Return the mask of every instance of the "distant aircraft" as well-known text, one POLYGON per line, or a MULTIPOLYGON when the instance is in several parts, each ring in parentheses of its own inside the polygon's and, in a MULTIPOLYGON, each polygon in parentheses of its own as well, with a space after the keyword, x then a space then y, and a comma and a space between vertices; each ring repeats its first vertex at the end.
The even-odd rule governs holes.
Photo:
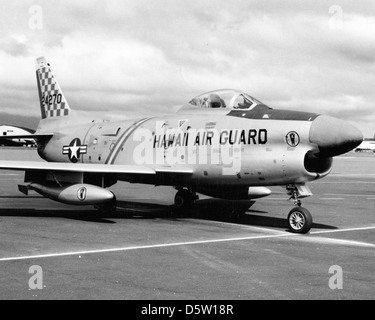
POLYGON ((8 146, 36 146, 36 141, 32 138, 26 138, 29 136, 36 132, 34 131, 36 130, 14 126, 4 125, 0 125, 0 137, 19 135, 23 135, 25 138, 21 138, 3 139, 0 142, 0 147, 1 145, 8 146))
POLYGON ((179 210, 189 210, 198 198, 197 193, 219 198, 235 200, 260 198, 268 196, 271 192, 268 186, 283 186, 295 206, 289 213, 287 219, 290 231, 297 233, 307 233, 312 225, 312 217, 309 211, 301 206, 301 198, 313 195, 305 183, 327 176, 331 169, 333 157, 350 151, 362 142, 363 136, 359 130, 344 121, 328 116, 313 113, 272 109, 245 93, 234 90, 218 90, 199 95, 181 107, 177 113, 116 122, 98 121, 87 115, 83 117, 77 112, 71 109, 46 60, 42 57, 36 60, 36 74, 41 110, 41 119, 36 132, 31 136, 37 140, 39 156, 49 162, 11 161, 0 161, 0 169, 25 170, 25 184, 19 186, 19 190, 27 194, 29 190, 33 190, 49 198, 63 203, 77 205, 94 205, 103 213, 113 212, 116 208, 116 196, 107 188, 119 181, 148 184, 173 186, 178 190, 175 197, 175 207, 179 210))
POLYGON ((357 152, 375 152, 375 140, 366 140, 366 139, 357 147, 356 147, 354 151, 357 152))

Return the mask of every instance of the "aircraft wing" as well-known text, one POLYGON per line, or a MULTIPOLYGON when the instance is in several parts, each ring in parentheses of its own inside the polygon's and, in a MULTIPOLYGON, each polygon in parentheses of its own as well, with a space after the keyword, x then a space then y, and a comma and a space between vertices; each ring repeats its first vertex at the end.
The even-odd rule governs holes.
POLYGON ((168 167, 163 167, 152 169, 144 166, 130 165, 119 165, 97 164, 77 163, 75 164, 71 163, 49 162, 20 161, 0 161, 0 169, 6 170, 27 171, 54 171, 77 172, 113 174, 143 174, 151 175, 159 173, 184 174, 192 174, 194 170, 188 169, 179 169, 175 170, 168 167))

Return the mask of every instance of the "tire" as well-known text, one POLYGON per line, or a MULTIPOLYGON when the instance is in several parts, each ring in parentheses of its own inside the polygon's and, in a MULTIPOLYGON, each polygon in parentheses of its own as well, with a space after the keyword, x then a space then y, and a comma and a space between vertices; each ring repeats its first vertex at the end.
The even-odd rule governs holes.
POLYGON ((189 190, 185 189, 181 189, 176 193, 174 203, 176 209, 181 212, 186 212, 192 209, 194 201, 194 199, 193 195, 189 190))
POLYGON ((310 212, 306 209, 302 207, 295 207, 289 212, 287 222, 288 220, 288 226, 290 231, 294 233, 298 233, 305 234, 309 232, 312 226, 313 222, 312 216, 310 212))

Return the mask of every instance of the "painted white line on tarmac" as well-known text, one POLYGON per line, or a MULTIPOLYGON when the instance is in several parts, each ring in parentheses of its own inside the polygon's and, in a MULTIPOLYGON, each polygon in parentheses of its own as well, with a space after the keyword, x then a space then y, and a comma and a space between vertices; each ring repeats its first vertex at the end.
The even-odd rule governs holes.
POLYGON ((234 223, 222 221, 220 221, 206 220, 212 223, 225 225, 234 226, 243 229, 259 230, 260 231, 278 233, 278 234, 283 233, 284 235, 285 231, 282 231, 274 229, 265 228, 261 227, 257 227, 249 225, 245 225, 234 223))
POLYGON ((323 195, 332 196, 347 196, 362 197, 368 197, 375 196, 374 194, 338 194, 330 193, 326 193, 323 195))
POLYGON ((316 234, 333 233, 343 232, 360 231, 371 230, 375 229, 375 226, 368 226, 366 227, 360 227, 348 228, 342 229, 326 230, 316 231, 309 233, 312 234, 316 234))
POLYGON ((360 177, 375 176, 375 173, 332 173, 331 172, 330 177, 360 177))
MULTIPOLYGON (((366 247, 375 248, 375 244, 364 242, 349 240, 331 238, 315 236, 311 237, 302 237, 298 238, 298 241, 303 241, 312 243, 331 244, 345 245, 347 246, 366 247)), ((297 240, 297 237, 293 239, 297 240)))
MULTIPOLYGON (((242 241, 262 239, 268 239, 286 237, 303 237, 305 241, 309 237, 299 234, 285 232, 277 234, 254 236, 248 237, 226 238, 220 239, 216 239, 193 241, 170 243, 149 245, 137 246, 123 247, 103 249, 68 252, 46 254, 26 256, 21 256, 2 258, 1 257, 0 262, 36 259, 56 257, 70 256, 102 253, 119 252, 135 250, 174 247, 190 245, 220 243, 227 242, 242 241)), ((371 230, 375 229, 375 225, 370 227, 364 227, 321 231, 311 232, 310 235, 343 232, 356 231, 371 230)), ((361 242, 361 246, 375 247, 375 244, 361 242)), ((354 241, 334 239, 326 238, 330 240, 336 240, 342 243, 350 241, 353 245, 354 241)))
POLYGON ((104 253, 126 251, 144 249, 161 248, 183 246, 187 245, 206 244, 225 242, 238 241, 252 240, 259 239, 265 239, 269 238, 291 236, 296 234, 282 233, 284 234, 268 235, 245 237, 231 238, 217 239, 194 241, 181 242, 171 243, 150 245, 127 247, 113 248, 107 249, 93 250, 70 252, 57 253, 38 255, 3 258, 0 259, 0 261, 7 261, 22 260, 43 258, 79 255, 98 253, 104 253))

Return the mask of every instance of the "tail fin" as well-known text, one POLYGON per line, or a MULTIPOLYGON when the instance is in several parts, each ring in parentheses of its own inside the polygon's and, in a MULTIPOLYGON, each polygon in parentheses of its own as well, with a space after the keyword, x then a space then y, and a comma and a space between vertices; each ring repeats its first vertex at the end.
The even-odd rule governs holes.
POLYGON ((69 115, 70 109, 61 89, 56 80, 51 70, 49 65, 44 57, 39 57, 41 58, 36 59, 36 73, 37 81, 40 103, 42 119, 56 117, 61 117, 69 115))

